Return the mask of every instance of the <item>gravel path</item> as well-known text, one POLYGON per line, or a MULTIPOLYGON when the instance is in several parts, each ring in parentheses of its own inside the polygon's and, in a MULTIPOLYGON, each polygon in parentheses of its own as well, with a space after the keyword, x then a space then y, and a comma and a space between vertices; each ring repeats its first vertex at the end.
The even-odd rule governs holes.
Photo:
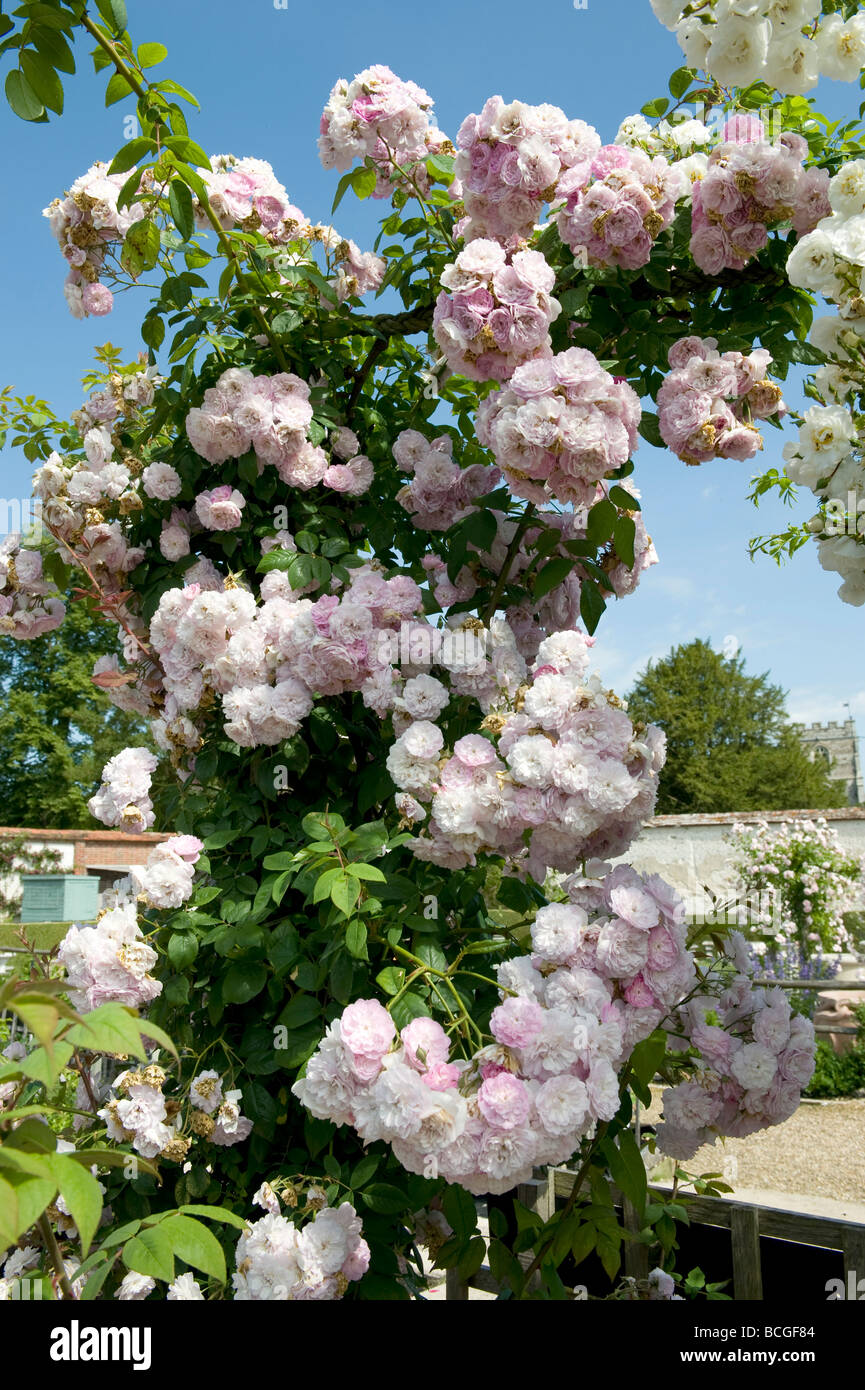
MULTIPOLYGON (((860 1203, 865 1203, 865 1098, 802 1104, 794 1115, 781 1125, 762 1131, 745 1139, 731 1139, 701 1148, 685 1166, 692 1173, 725 1171, 733 1188, 765 1189, 860 1203)), ((657 1112, 656 1103, 646 1117, 654 1118, 657 1112)))

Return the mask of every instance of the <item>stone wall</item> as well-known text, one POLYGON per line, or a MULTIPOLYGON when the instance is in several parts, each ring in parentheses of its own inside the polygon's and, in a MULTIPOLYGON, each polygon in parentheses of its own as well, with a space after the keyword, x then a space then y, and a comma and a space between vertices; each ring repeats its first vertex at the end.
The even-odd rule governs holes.
MULTIPOLYGON (((836 832, 844 851, 865 859, 865 807, 847 807, 818 811, 661 815, 647 821, 628 853, 615 862, 629 862, 642 873, 657 873, 677 888, 685 901, 690 915, 696 915, 705 901, 704 884, 723 901, 734 898, 736 890, 736 876, 728 838, 735 823, 755 824, 765 821, 771 825, 796 820, 825 818, 836 832)), ((865 884, 848 903, 851 909, 865 908, 865 888, 865 884)))

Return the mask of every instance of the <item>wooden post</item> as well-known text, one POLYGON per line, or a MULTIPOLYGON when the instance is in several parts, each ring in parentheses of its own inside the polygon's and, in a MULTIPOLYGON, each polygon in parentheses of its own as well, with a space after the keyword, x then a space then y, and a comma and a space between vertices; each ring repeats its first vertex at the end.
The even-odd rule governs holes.
POLYGON ((517 1189, 517 1197, 521 1204, 538 1215, 545 1223, 555 1214, 554 1168, 537 1168, 529 1182, 519 1185, 517 1189))
POLYGON ((456 1269, 447 1269, 446 1274, 446 1301, 467 1301, 469 1297, 469 1291, 468 1284, 462 1281, 456 1269))
POLYGON ((859 1296, 859 1285, 865 1290, 865 1227, 844 1231, 843 1243, 845 1296, 855 1298, 859 1296))
MULTIPOLYGON (((624 1244, 624 1261, 626 1274, 636 1279, 646 1279, 648 1275, 648 1247, 641 1242, 626 1240, 624 1244)), ((623 1196, 622 1205, 623 1221, 626 1231, 638 1234, 642 1226, 637 1210, 628 1198, 623 1196)))
POLYGON ((755 1207, 732 1204, 730 1214, 733 1274, 734 1299, 738 1301, 762 1301, 763 1297, 759 1229, 759 1213, 755 1207))
MULTIPOLYGON (((544 1223, 554 1215, 556 1207, 555 1192, 555 1169, 551 1168, 536 1168, 531 1181, 517 1186, 517 1198, 523 1206, 537 1214, 544 1223)), ((517 1259, 525 1271, 534 1260, 534 1252, 529 1250, 518 1255, 517 1259)), ((529 1287, 533 1289, 540 1287, 540 1270, 532 1276, 529 1287)))

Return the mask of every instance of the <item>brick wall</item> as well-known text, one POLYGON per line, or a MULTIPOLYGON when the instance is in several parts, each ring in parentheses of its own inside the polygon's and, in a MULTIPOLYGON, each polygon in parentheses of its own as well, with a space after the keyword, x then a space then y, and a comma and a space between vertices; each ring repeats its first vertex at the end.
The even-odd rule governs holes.
MULTIPOLYGON (((165 834, 150 832, 135 835, 113 830, 71 830, 0 827, 0 836, 23 836, 28 846, 34 849, 51 849, 59 852, 62 860, 54 872, 84 875, 102 870, 123 871, 145 862, 154 845, 168 838, 165 834)), ((7 876, 3 883, 5 892, 20 892, 20 877, 16 874, 7 876)))

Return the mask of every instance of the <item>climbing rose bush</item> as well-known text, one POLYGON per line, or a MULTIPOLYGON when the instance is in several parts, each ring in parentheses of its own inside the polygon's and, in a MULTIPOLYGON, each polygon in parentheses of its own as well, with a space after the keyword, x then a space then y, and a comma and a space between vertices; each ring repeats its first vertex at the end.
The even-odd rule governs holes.
MULTIPOLYGON (((93 684, 148 721, 152 742, 113 757, 90 804, 103 825, 166 833, 92 927, 73 926, 58 951, 68 994, 91 1030, 118 1004, 146 1009, 121 1072, 75 1059, 76 1115, 61 1142, 92 1151, 112 1229, 126 1229, 122 1269, 100 1267, 98 1295, 126 1300, 414 1298, 427 1286, 419 1242, 446 1268, 473 1271, 484 1257, 472 1194, 507 1195, 539 1166, 569 1162, 580 1175, 563 1217, 534 1233, 525 1269, 493 1219, 489 1259, 510 1296, 559 1296, 563 1222, 575 1218, 614 1287, 622 1263, 623 1233, 593 1219, 615 1181, 652 1229, 655 1297, 674 1297, 675 1225, 664 1202, 646 1204, 645 1167, 629 1119, 657 1075, 668 1085, 660 1144, 685 1163, 702 1142, 783 1122, 810 1076, 814 1038, 778 996, 751 985, 744 943, 730 933, 690 931, 674 889, 629 867, 627 851, 654 806, 664 734, 635 722, 592 665, 594 634, 612 602, 629 598, 658 560, 634 468, 639 439, 705 466, 746 462, 789 413, 800 433, 786 459, 822 497, 831 466, 857 467, 862 177, 845 131, 834 142, 796 93, 815 46, 837 72, 857 44, 857 26, 803 11, 779 49, 767 9, 749 39, 719 1, 696 22, 672 4, 658 7, 694 51, 664 97, 623 118, 614 142, 558 107, 493 96, 448 139, 423 87, 379 64, 335 85, 320 117, 319 157, 338 174, 333 212, 348 194, 377 201, 382 231, 368 250, 293 204, 279 169, 253 155, 207 154, 187 133, 184 89, 148 76, 126 36, 75 15, 136 95, 141 138, 73 183, 48 214, 68 267, 67 295, 73 314, 107 314, 115 291, 153 280, 137 359, 105 345, 68 422, 5 392, 0 416, 25 439, 48 542, 11 537, 0 551, 0 626, 25 641, 62 623, 66 601, 86 602, 118 625, 123 653, 95 662, 93 684), (134 1242, 186 1208, 218 1212, 218 1256, 167 1245, 157 1277, 134 1242), (817 415, 799 416, 780 383, 814 347, 817 415), (749 92, 720 92, 696 68, 719 78, 786 82, 764 123, 749 92), (811 329, 814 292, 837 306, 840 326, 811 329), (159 1183, 128 1184, 110 1164, 136 1158, 159 1183), (702 94, 700 120, 683 109, 702 94)), ((49 1286, 74 1299, 95 1275, 58 1204, 49 1286)), ((12 1110, 35 1067, 27 1052, 4 1058, 0 1104, 12 1110)), ((49 1241, 34 1227, 26 1266, 48 1271, 49 1241)), ((7 1286, 21 1277, 25 1246, 3 1266, 7 1286)))

